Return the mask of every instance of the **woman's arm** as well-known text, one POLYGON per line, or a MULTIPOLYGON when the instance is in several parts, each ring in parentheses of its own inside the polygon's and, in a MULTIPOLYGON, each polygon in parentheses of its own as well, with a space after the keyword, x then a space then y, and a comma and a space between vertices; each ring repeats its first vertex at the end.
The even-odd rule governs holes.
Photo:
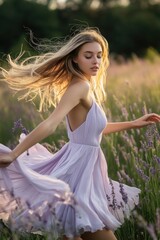
POLYGON ((120 122, 112 122, 108 123, 106 127, 103 131, 103 135, 121 131, 124 130, 126 130, 134 128, 141 128, 154 123, 156 122, 160 122, 160 115, 153 113, 149 114, 147 114, 137 119, 132 121, 120 122))
POLYGON ((66 91, 62 97, 58 105, 51 115, 45 120, 38 125, 30 134, 28 134, 26 138, 19 144, 17 146, 14 150, 7 154, 0 154, 0 167, 6 167, 6 165, 8 165, 20 155, 28 149, 45 138, 52 134, 55 130, 64 117, 68 114, 68 112, 72 109, 78 104, 79 104, 81 100, 85 98, 88 93, 89 89, 89 88, 88 84, 84 83, 80 82, 82 83, 77 83, 70 86, 66 91))

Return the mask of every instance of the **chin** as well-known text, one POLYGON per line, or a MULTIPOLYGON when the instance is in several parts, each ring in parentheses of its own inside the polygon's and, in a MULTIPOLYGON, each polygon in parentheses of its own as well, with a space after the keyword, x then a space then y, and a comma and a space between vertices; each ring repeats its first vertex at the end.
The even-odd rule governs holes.
POLYGON ((97 73, 94 73, 90 76, 97 76, 97 73))

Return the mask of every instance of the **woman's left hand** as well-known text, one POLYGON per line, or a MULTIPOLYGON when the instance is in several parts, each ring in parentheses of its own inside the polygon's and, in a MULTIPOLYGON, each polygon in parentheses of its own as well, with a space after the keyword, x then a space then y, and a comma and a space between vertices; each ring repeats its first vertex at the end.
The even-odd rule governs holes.
POLYGON ((148 125, 149 125, 160 122, 160 115, 153 113, 149 113, 151 114, 147 114, 133 121, 133 124, 135 128, 139 128, 144 127, 148 125))
POLYGON ((13 161, 14 160, 11 154, 12 153, 0 153, 0 168, 4 168, 9 166, 13 161))

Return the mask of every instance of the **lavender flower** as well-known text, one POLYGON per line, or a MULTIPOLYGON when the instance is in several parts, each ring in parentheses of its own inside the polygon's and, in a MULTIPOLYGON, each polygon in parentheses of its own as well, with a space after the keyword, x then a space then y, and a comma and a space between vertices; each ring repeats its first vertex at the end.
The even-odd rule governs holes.
POLYGON ((151 236, 153 240, 158 240, 157 235, 156 237, 156 232, 153 224, 149 223, 147 223, 147 221, 140 215, 135 211, 133 211, 133 215, 138 222, 138 224, 141 228, 142 227, 147 230, 150 235, 151 236))
POLYGON ((126 143, 127 143, 129 147, 133 148, 134 144, 133 144, 132 140, 127 132, 123 132, 125 133, 122 135, 122 137, 126 143))
POLYGON ((119 184, 120 190, 120 192, 122 196, 122 198, 125 203, 126 205, 128 201, 128 197, 124 190, 124 187, 122 183, 119 184))
MULTIPOLYGON (((59 204, 66 204, 74 208, 75 206, 73 200, 73 196, 69 194, 65 194, 65 196, 69 198, 68 199, 62 198, 64 197, 58 199, 58 203, 57 201, 47 202, 49 201, 44 201, 40 202, 35 205, 31 205, 21 199, 14 197, 10 203, 8 203, 12 205, 12 201, 13 202, 17 204, 17 208, 12 211, 7 222, 9 227, 13 232, 17 231, 20 234, 25 231, 26 232, 36 231, 40 228, 42 232, 44 231, 49 233, 53 232, 54 236, 62 231, 62 226, 61 222, 57 219, 55 211, 55 207, 59 204), (50 223, 51 217, 52 219, 52 223, 50 223)), ((8 204, 6 207, 7 208, 8 204)), ((5 208, 4 211, 5 213, 5 208)))
POLYGON ((128 116, 129 116, 127 109, 124 107, 122 107, 121 110, 122 114, 126 120, 128 120, 128 116))
POLYGON ((152 124, 152 125, 147 126, 147 129, 145 135, 146 135, 147 143, 147 148, 154 148, 154 140, 156 141, 160 141, 160 135, 156 126, 156 124, 152 124))
POLYGON ((111 185, 112 193, 111 191, 112 197, 112 204, 110 205, 114 211, 117 207, 117 203, 114 190, 114 187, 111 179, 109 179, 110 185, 111 185))
POLYGON ((117 152, 117 151, 114 146, 112 146, 112 150, 114 157, 114 159, 118 167, 120 167, 119 155, 118 157, 117 152))
POLYGON ((150 167, 150 169, 149 170, 152 175, 155 175, 156 173, 156 169, 154 167, 150 167))
POLYGON ((130 178, 128 174, 125 174, 127 173, 123 170, 120 170, 120 172, 122 176, 123 177, 131 184, 133 185, 134 184, 134 180, 130 178))
POLYGON ((120 182, 124 181, 123 180, 123 179, 120 172, 118 171, 117 170, 117 175, 120 182))
POLYGON ((145 102, 143 103, 144 105, 142 108, 142 114, 144 114, 144 115, 148 113, 147 108, 145 102))
POLYGON ((139 168, 136 166, 136 170, 140 177, 145 181, 149 181, 149 177, 148 176, 144 174, 143 170, 139 168))
POLYGON ((160 163, 160 157, 159 157, 155 155, 153 156, 153 160, 157 162, 159 165, 160 163))
MULTIPOLYGON (((13 126, 12 131, 14 133, 18 130, 16 129, 21 129, 21 132, 25 134, 26 135, 30 132, 23 126, 21 118, 19 119, 18 120, 14 122, 14 128, 13 126)), ((27 150, 27 155, 29 155, 29 150, 27 150)))
POLYGON ((150 165, 150 164, 143 160, 139 158, 136 158, 137 160, 141 165, 141 167, 142 165, 144 169, 149 169, 150 165))
POLYGON ((23 131, 21 132, 27 135, 29 132, 23 125, 22 122, 21 118, 19 119, 18 120, 14 122, 14 127, 12 128, 12 132, 15 133, 17 129, 21 129, 23 131))

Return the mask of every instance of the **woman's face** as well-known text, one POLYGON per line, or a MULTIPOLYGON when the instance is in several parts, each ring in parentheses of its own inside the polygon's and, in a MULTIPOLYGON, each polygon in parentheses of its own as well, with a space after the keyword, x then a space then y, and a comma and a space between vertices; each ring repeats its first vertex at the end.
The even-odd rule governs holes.
POLYGON ((80 69, 88 80, 93 76, 96 76, 99 69, 101 63, 102 53, 102 49, 101 45, 97 42, 93 42, 91 43, 87 43, 83 45, 82 46, 79 51, 77 55, 74 59, 74 62, 77 63, 80 69))

